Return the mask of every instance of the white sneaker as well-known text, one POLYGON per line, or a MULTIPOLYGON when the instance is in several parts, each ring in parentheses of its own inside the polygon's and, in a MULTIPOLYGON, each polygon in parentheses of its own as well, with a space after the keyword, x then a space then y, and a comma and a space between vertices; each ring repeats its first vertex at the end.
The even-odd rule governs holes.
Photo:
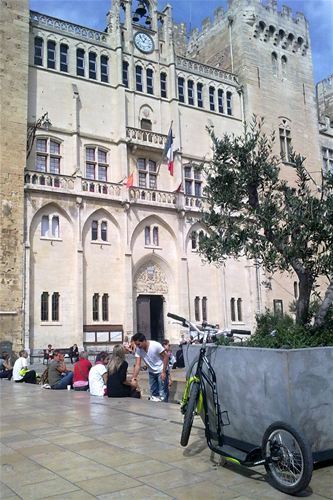
POLYGON ((47 389, 51 389, 51 386, 48 384, 44 384, 42 387, 42 388, 47 389))
POLYGON ((151 396, 150 399, 150 401, 157 402, 163 401, 161 399, 161 398, 155 396, 151 396))

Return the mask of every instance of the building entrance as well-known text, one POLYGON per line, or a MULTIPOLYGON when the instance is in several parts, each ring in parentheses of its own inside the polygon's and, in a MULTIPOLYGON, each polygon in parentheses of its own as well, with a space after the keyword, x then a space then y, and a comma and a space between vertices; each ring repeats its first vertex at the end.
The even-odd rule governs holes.
POLYGON ((144 334, 146 338, 160 342, 162 342, 164 335, 164 325, 163 304, 164 300, 162 295, 139 295, 137 299, 137 332, 144 334))

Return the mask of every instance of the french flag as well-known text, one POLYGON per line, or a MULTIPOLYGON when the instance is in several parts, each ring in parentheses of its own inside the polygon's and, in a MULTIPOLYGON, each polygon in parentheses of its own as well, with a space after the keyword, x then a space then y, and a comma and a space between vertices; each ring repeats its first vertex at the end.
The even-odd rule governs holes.
POLYGON ((174 176, 174 169, 173 148, 173 141, 172 126, 170 126, 170 128, 164 150, 164 152, 163 156, 167 158, 168 162, 168 168, 170 175, 174 176))

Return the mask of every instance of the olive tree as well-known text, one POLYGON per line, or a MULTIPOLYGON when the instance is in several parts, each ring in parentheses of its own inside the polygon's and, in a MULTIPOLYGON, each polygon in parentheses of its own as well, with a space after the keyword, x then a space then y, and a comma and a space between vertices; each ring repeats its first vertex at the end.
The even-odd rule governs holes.
POLYGON ((321 326, 333 301, 333 187, 332 176, 328 175, 322 178, 321 187, 317 186, 305 167, 305 160, 302 156, 292 153, 292 163, 297 179, 292 183, 288 183, 281 175, 281 159, 273 154, 274 135, 268 137, 263 131, 263 121, 254 117, 250 126, 245 127, 243 135, 239 136, 225 134, 221 139, 215 135, 213 129, 209 131, 213 145, 213 160, 202 167, 207 180, 205 191, 207 203, 203 213, 203 220, 208 229, 207 235, 200 240, 200 250, 208 262, 223 262, 227 257, 256 259, 269 274, 278 271, 295 271, 299 281, 299 296, 296 302, 296 322, 304 325, 311 320, 309 310, 311 296, 316 290, 319 278, 323 278, 328 285, 320 304, 315 320, 315 326, 321 326))

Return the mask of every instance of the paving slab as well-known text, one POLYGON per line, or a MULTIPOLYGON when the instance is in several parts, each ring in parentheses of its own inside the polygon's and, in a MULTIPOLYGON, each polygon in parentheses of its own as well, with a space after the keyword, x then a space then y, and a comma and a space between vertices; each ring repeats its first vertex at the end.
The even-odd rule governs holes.
MULTIPOLYGON (((179 443, 182 421, 178 405, 126 398, 122 399, 99 398, 83 392, 46 390, 34 385, 13 383, 6 380, 0 380, 0 498, 31 500, 47 498, 72 499, 148 499, 152 498, 195 499, 220 499, 255 500, 292 498, 273 489, 266 481, 263 468, 253 470, 233 465, 219 466, 218 457, 210 452, 205 441, 203 426, 200 419, 196 417, 188 448, 183 449, 179 443)), ((332 466, 315 469, 310 486, 302 496, 309 496, 312 500, 333 499, 333 481, 332 466)))

